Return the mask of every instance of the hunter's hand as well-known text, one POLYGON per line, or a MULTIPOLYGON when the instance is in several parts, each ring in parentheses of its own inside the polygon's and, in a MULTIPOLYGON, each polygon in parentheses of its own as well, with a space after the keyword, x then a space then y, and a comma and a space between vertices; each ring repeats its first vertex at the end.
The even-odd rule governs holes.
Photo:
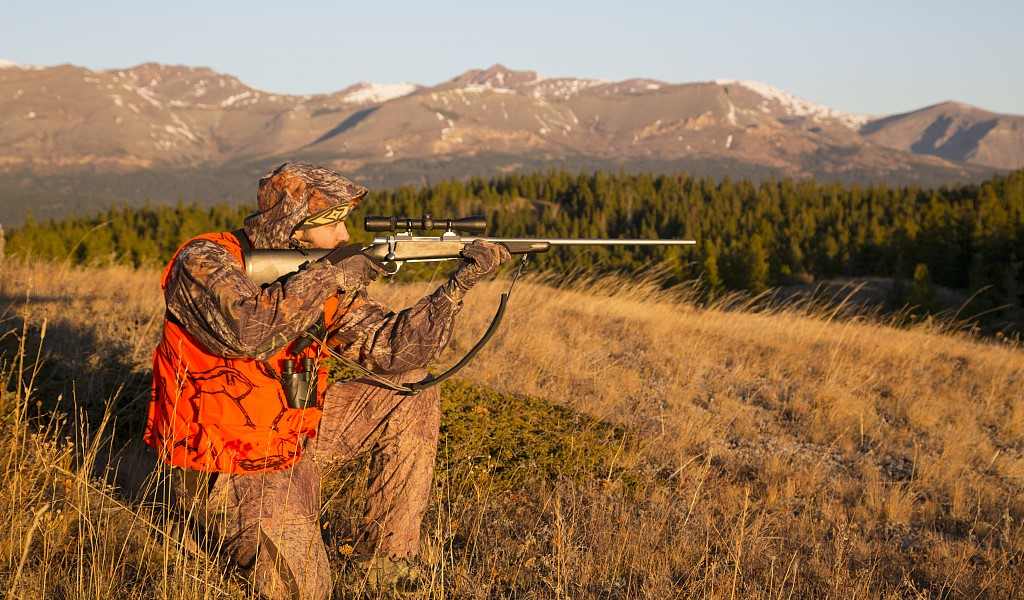
POLYGON ((365 287, 380 276, 385 271, 377 262, 360 253, 339 258, 335 263, 330 254, 325 258, 334 265, 337 275, 336 281, 339 288, 345 292, 353 292, 365 287))
POLYGON ((465 246, 461 252, 463 263, 451 277, 451 281, 456 284, 461 292, 467 291, 485 277, 496 272, 501 264, 511 259, 511 255, 506 247, 499 243, 488 242, 477 240, 465 246))

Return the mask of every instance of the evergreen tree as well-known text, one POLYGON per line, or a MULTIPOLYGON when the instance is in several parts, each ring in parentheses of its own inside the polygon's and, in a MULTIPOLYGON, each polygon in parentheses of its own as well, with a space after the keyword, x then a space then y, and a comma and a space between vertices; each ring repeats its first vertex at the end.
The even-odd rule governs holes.
POLYGON ((746 288, 755 294, 763 291, 767 289, 769 284, 769 275, 770 271, 767 251, 764 246, 759 235, 754 235, 751 240, 747 256, 748 282, 746 288))
POLYGON ((723 281, 719 272, 718 259, 718 250, 712 240, 706 240, 704 246, 703 275, 709 297, 714 298, 721 292, 723 285, 723 281))
POLYGON ((918 263, 915 267, 908 302, 913 306, 922 310, 927 311, 931 310, 934 305, 935 295, 930 276, 928 266, 923 263, 918 263))

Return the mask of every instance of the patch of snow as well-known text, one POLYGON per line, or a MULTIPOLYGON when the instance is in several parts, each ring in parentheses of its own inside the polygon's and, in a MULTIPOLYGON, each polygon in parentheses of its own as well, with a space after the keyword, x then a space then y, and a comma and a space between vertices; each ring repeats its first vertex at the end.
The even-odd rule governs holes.
POLYGON ((549 133, 550 130, 549 125, 545 120, 538 115, 534 115, 536 120, 540 123, 541 126, 538 130, 541 135, 545 135, 549 133))
POLYGON ((436 118, 440 121, 444 121, 445 119, 445 117, 439 112, 435 112, 436 118))
POLYGON ((658 90, 662 87, 658 84, 657 84, 650 83, 646 85, 646 89, 649 90, 658 90))
POLYGON ((454 91, 461 93, 480 94, 490 92, 505 94, 513 94, 516 92, 512 89, 501 87, 494 87, 488 83, 486 84, 470 84, 460 88, 456 88, 454 91))
POLYGON ((47 67, 35 65, 21 65, 9 60, 0 59, 0 69, 9 69, 32 70, 41 70, 47 67))
POLYGON ((191 141, 195 142, 198 141, 197 137, 190 129, 187 124, 183 121, 175 114, 171 112, 171 117, 172 119, 178 127, 177 129, 180 134, 186 137, 191 141))
POLYGON ((168 104, 172 107, 177 107, 179 108, 189 106, 189 104, 185 102, 178 100, 171 100, 168 104))
POLYGON ((24 94, 24 90, 22 89, 18 89, 15 94, 14 97, 14 99, 18 99, 19 98, 24 94))
POLYGON ((239 101, 248 98, 251 94, 247 91, 239 94, 232 95, 220 103, 220 107, 228 107, 234 104, 239 101))
POLYGON ((390 145, 386 145, 386 151, 385 156, 389 158, 394 156, 394 152, 391 146, 390 145))
POLYGON ((31 111, 26 114, 26 118, 30 120, 33 119, 35 119, 37 115, 34 111, 31 111))
MULTIPOLYGON (((462 138, 458 136, 451 137, 454 130, 454 126, 448 126, 450 127, 443 128, 440 133, 440 137, 442 141, 450 141, 454 143, 462 142, 462 138)), ((451 122, 449 120, 449 125, 451 122)))
POLYGON ((734 104, 729 100, 729 111, 727 115, 727 121, 733 126, 737 125, 736 110, 734 104))
POLYGON ((531 95, 537 99, 553 98, 563 100, 568 99, 591 87, 607 84, 609 81, 596 79, 539 79, 534 83, 531 95))
POLYGON ((731 133, 727 138, 725 144, 726 149, 730 149, 732 145, 733 141, 733 136, 731 133))
POLYGON ((162 108, 162 103, 155 98, 155 93, 147 88, 139 88, 137 91, 140 96, 145 100, 152 105, 157 108, 162 108))
POLYGON ((738 80, 715 80, 714 83, 721 85, 741 85, 762 96, 766 101, 760 105, 762 112, 770 113, 767 101, 773 101, 779 104, 791 116, 809 117, 813 120, 830 119, 835 120, 852 129, 858 129, 870 120, 870 116, 839 111, 798 97, 773 86, 761 82, 738 80))
POLYGON ((116 106, 121 107, 125 106, 124 105, 123 101, 120 95, 115 94, 110 96, 116 106))
POLYGON ((134 92, 156 108, 162 108, 161 102, 157 100, 153 91, 147 88, 134 87, 122 84, 122 87, 130 91, 134 92))
POLYGON ((186 138, 192 142, 197 142, 198 140, 197 136, 192 132, 186 123, 181 120, 178 116, 172 113, 171 116, 176 126, 168 125, 164 125, 164 131, 171 134, 181 136, 186 138))

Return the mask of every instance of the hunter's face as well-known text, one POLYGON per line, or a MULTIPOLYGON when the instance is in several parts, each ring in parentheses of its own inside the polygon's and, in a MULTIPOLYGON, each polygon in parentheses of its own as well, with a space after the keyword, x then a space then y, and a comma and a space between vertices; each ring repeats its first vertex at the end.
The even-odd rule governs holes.
POLYGON ((326 249, 331 249, 348 242, 350 238, 344 221, 337 221, 337 222, 308 229, 298 230, 293 234, 293 238, 298 241, 304 246, 309 248, 326 249))

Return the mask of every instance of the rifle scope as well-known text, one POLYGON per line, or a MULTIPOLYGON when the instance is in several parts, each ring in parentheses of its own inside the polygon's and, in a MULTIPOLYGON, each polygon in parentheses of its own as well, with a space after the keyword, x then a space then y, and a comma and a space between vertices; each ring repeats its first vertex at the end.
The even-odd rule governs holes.
POLYGON ((415 218, 392 216, 366 216, 364 220, 364 229, 368 232, 402 232, 415 230, 424 231, 443 229, 447 231, 459 231, 467 233, 484 233, 487 227, 486 217, 480 216, 475 216, 458 219, 434 219, 428 213, 419 218, 415 218))

